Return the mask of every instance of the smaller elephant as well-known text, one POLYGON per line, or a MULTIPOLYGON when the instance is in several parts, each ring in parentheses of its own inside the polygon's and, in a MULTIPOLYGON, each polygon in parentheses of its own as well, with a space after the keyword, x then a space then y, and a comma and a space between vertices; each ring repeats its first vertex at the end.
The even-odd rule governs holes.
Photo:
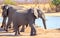
MULTIPOLYGON (((3 6, 2 7, 2 14, 3 20, 1 28, 4 28, 5 31, 6 27, 7 24, 9 28, 11 28, 11 24, 12 20, 11 21, 12 15, 10 15, 10 13, 7 9, 6 7, 9 5, 5 5, 3 6), (8 17, 8 21, 6 25, 7 16, 8 17), (6 12, 5 13, 5 11, 6 11, 6 12)), ((24 32, 24 26, 22 26, 22 28, 20 32, 24 32)), ((29 24, 26 24, 26 28, 28 25, 29 24)), ((22 9, 22 8, 21 7, 21 9, 22 9)), ((11 11, 11 13, 12 13, 12 12, 11 11)))
POLYGON ((2 14, 3 20, 1 28, 4 28, 5 30, 6 24, 6 20, 8 16, 8 12, 7 14, 5 11, 9 12, 4 8, 8 6, 9 5, 4 5, 6 6, 2 6, 2 11, 3 9, 2 14))

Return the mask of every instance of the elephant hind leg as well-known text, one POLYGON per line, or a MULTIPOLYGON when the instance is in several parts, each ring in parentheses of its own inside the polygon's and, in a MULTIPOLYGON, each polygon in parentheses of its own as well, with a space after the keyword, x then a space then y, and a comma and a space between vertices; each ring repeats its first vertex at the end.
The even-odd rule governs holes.
POLYGON ((12 25, 9 25, 8 28, 11 28, 12 25))
POLYGON ((36 35, 36 31, 35 28, 31 28, 31 34, 29 35, 33 36, 36 35))
POLYGON ((24 32, 25 29, 24 26, 23 24, 20 32, 24 32))
POLYGON ((20 25, 19 24, 17 29, 18 31, 18 35, 20 35, 20 33, 19 29, 20 25))
POLYGON ((17 25, 14 26, 15 36, 20 35, 19 28, 19 26, 17 25))
POLYGON ((6 31, 8 31, 8 27, 11 25, 12 20, 13 19, 9 18, 6 26, 6 31))
POLYGON ((14 30, 15 32, 15 36, 19 35, 18 34, 18 28, 16 26, 14 30))

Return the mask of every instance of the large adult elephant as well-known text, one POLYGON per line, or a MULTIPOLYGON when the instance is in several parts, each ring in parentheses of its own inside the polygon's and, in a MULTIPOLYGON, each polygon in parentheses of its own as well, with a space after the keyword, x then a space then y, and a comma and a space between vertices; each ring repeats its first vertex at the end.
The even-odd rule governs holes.
MULTIPOLYGON (((10 13, 10 17, 12 16, 13 18, 9 18, 9 19, 13 21, 13 26, 15 31, 15 35, 21 34, 19 32, 19 26, 29 24, 29 25, 31 28, 31 35, 36 35, 36 31, 34 26, 35 24, 35 19, 40 17, 43 21, 44 27, 46 30, 45 18, 45 17, 41 10, 37 9, 33 9, 31 8, 23 11, 19 11, 19 12, 16 10, 11 6, 8 6, 4 9, 8 10, 9 13, 10 11, 9 15, 10 13), (7 8, 8 9, 6 9, 6 8, 7 8)), ((8 24, 6 28, 7 30, 8 28, 8 24)), ((5 11, 6 12, 7 14, 7 11, 5 11)))

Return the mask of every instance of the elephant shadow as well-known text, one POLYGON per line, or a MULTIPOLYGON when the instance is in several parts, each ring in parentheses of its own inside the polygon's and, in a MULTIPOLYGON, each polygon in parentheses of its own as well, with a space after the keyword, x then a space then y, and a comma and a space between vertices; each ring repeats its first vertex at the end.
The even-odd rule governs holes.
MULTIPOLYGON (((0 28, 0 36, 9 36, 16 37, 14 34, 14 32, 7 32, 2 28, 0 28)), ((20 36, 28 36, 30 35, 26 35, 20 34, 22 35, 17 35, 20 36)))
POLYGON ((4 29, 2 28, 0 28, 0 32, 4 32, 4 29))
POLYGON ((6 34, 8 33, 2 28, 0 28, 0 36, 14 36, 10 34, 6 34))

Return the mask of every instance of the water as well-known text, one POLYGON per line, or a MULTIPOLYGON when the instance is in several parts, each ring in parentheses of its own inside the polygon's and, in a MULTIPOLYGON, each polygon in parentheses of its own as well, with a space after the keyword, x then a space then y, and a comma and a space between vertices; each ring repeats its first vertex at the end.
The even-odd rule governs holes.
MULTIPOLYGON (((55 16, 51 17, 53 16, 46 16, 46 21, 47 29, 53 29, 60 28, 60 17, 55 17, 57 16, 53 17, 55 16)), ((36 24, 42 28, 44 28, 43 24, 42 19, 38 18, 40 19, 36 19, 35 24, 36 24)), ((2 23, 3 18, 1 16, 0 19, 0 23, 2 23)), ((8 20, 8 19, 7 18, 7 20, 8 20)), ((7 21, 6 20, 6 22, 7 22, 7 21)))
MULTIPOLYGON (((60 17, 55 17, 57 16, 54 17, 50 16, 46 16, 46 21, 47 29, 53 29, 60 28, 60 17)), ((44 27, 41 19, 39 18, 40 19, 36 19, 35 23, 39 26, 41 26, 43 29, 44 27)))

